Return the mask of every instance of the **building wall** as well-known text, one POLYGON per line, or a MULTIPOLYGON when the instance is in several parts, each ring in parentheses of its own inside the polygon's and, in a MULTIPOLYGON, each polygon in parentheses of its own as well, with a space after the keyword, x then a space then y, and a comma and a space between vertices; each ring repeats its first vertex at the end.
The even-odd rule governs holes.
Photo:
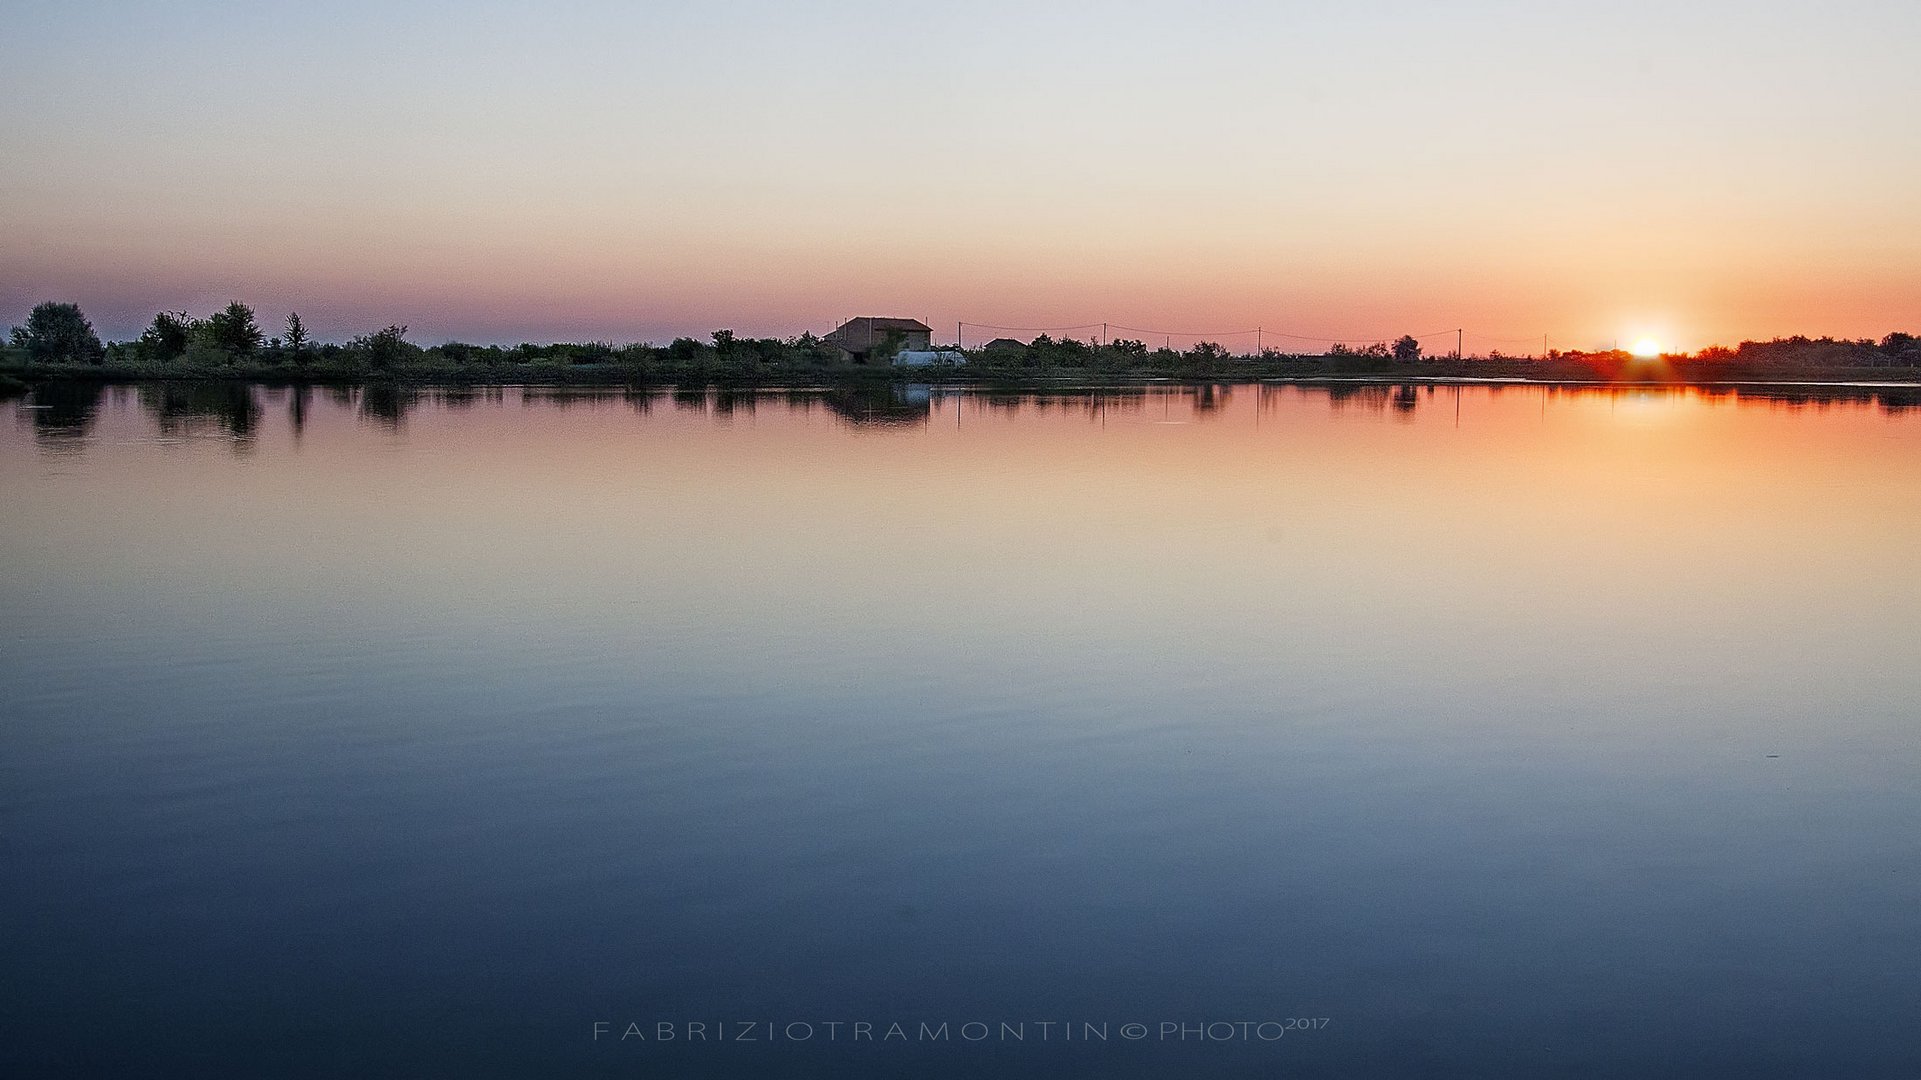
POLYGON ((845 337, 841 336, 840 331, 831 332, 824 340, 839 347, 843 353, 843 359, 857 361, 872 348, 886 344, 891 335, 899 335, 903 350, 925 351, 931 347, 931 330, 904 330, 890 331, 874 327, 871 323, 863 319, 854 321, 852 325, 847 326, 845 337))

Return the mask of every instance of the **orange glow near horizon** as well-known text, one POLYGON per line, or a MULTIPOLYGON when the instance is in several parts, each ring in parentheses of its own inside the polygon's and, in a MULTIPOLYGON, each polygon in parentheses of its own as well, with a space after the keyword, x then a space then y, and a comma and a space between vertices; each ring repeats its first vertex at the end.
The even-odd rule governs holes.
POLYGON ((1858 338, 1919 329, 1912 288, 1921 258, 1920 148, 1884 133, 1907 129, 1921 74, 1896 48, 1921 33, 1921 7, 1872 2, 1844 17, 1810 8, 1757 11, 1724 3, 1531 15, 1406 5, 1389 17, 1360 8, 1244 5, 1217 18, 1152 0, 1091 19, 1012 2, 884 13, 905 47, 846 64, 795 61, 835 54, 874 25, 870 4, 637 5, 587 2, 538 15, 495 7, 460 18, 411 0, 356 7, 354 18, 279 6, 244 20, 180 15, 204 0, 147 9, 82 0, 22 11, 0 49, 0 147, 0 326, 20 322, 39 300, 77 301, 107 338, 129 340, 161 309, 207 313, 238 297, 272 327, 297 310, 318 339, 340 340, 397 322, 418 342, 656 341, 728 328, 748 337, 820 333, 857 314, 922 317, 945 339, 961 321, 1037 329, 1109 322, 1149 328, 1176 346, 1262 327, 1269 347, 1356 345, 1465 329, 1469 354, 1596 350, 1649 335, 1673 352, 1796 334, 1858 338), (165 56, 221 56, 220 64, 159 62, 165 56), (1355 79, 1356 55, 1384 77, 1355 79))

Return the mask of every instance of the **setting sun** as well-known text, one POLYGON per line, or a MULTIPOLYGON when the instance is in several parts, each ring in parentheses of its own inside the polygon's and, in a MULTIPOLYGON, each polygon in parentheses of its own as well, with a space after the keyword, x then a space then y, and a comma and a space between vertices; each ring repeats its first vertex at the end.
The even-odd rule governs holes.
POLYGON ((1651 359, 1661 356, 1664 350, 1659 342, 1651 338, 1642 338, 1635 342, 1629 351, 1633 356, 1643 359, 1651 359))

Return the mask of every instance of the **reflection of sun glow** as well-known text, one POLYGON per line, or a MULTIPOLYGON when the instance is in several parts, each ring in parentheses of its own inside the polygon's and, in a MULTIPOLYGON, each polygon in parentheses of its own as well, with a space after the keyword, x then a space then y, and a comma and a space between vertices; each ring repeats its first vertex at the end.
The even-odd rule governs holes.
POLYGON ((1643 338, 1634 343, 1630 350, 1631 354, 1638 358, 1648 359, 1660 356, 1663 352, 1663 346, 1652 338, 1643 338))

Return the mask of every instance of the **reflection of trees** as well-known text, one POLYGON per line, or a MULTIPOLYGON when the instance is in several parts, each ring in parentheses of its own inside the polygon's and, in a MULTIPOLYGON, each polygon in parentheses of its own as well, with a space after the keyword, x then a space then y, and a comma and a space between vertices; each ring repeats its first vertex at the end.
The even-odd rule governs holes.
POLYGON ((531 386, 523 388, 520 401, 524 407, 544 405, 563 410, 582 405, 596 407, 605 404, 619 404, 630 400, 630 391, 625 388, 609 386, 550 386, 546 387, 531 386))
POLYGON ((1809 408, 1824 409, 1839 405, 1857 408, 1878 408, 1890 414, 1921 408, 1921 388, 1896 387, 1785 387, 1742 386, 1733 388, 1733 394, 1742 400, 1762 400, 1777 408, 1796 410, 1809 408))
MULTIPOLYGON (((523 399, 564 407, 585 402, 623 401, 642 415, 663 401, 676 408, 721 417, 754 410, 763 398, 776 397, 789 409, 804 412, 823 406, 844 420, 861 425, 898 426, 927 422, 936 398, 964 397, 970 410, 1011 415, 1080 412, 1092 420, 1111 413, 1140 413, 1147 409, 1183 409, 1195 420, 1210 420, 1230 412, 1235 393, 1253 385, 1259 408, 1271 408, 1288 396, 1324 400, 1335 413, 1349 409, 1406 415, 1418 412, 1423 397, 1433 398, 1437 383, 1356 381, 1297 383, 1171 383, 1075 388, 937 387, 918 384, 854 383, 783 390, 734 386, 682 386, 671 389, 562 387, 525 390, 523 399)), ((1770 401, 1786 407, 1841 403, 1899 411, 1921 407, 1921 388, 1819 386, 1787 387, 1735 384, 1707 387, 1668 386, 1596 387, 1486 383, 1457 388, 1491 397, 1524 390, 1553 397, 1595 395, 1688 395, 1770 401)))
POLYGON ((1876 397, 1881 408, 1890 413, 1894 413, 1921 408, 1921 388, 1884 388, 1876 392, 1876 397))
POLYGON ((757 391, 751 388, 727 387, 719 387, 713 391, 713 410, 716 416, 727 417, 739 412, 752 416, 757 403, 757 391))
POLYGON ((361 396, 361 414, 394 432, 404 424, 407 414, 419 403, 420 391, 416 386, 383 380, 367 383, 361 396))
POLYGON ((136 390, 141 406, 152 414, 160 433, 171 436, 185 436, 217 432, 241 441, 251 441, 257 434, 264 412, 259 393, 253 384, 236 381, 202 381, 196 380, 141 384, 136 390))
POLYGON ((1351 406, 1370 412, 1383 412, 1390 406, 1393 392, 1389 385, 1376 383, 1333 383, 1321 388, 1328 394, 1330 409, 1338 414, 1351 406))
MULTIPOLYGON (((903 429, 925 425, 952 401, 969 417, 978 413, 1081 420, 1103 426, 1112 414, 1209 422, 1232 413, 1233 394, 1254 395, 1257 412, 1268 414, 1290 397, 1299 406, 1319 399, 1335 414, 1354 408, 1409 421, 1442 390, 1489 400, 1501 392, 1528 396, 1527 406, 1563 401, 1692 399, 1700 403, 1780 410, 1876 410, 1893 415, 1921 410, 1921 387, 1730 383, 1707 386, 1452 385, 1429 382, 1173 383, 1061 388, 958 387, 878 381, 780 389, 715 386, 664 388, 625 386, 518 388, 513 392, 525 405, 558 408, 626 407, 642 418, 663 407, 696 411, 716 422, 754 412, 766 398, 772 406, 803 416, 822 409, 854 428, 903 429)), ((107 402, 137 403, 164 436, 224 434, 242 451, 256 443, 265 414, 285 409, 296 439, 323 403, 396 431, 422 402, 455 411, 506 403, 508 390, 498 386, 423 387, 383 379, 358 386, 297 384, 269 387, 237 381, 193 380, 142 383, 117 388, 105 383, 62 379, 33 386, 17 415, 44 448, 79 448, 92 433, 107 402)))
POLYGON ((293 386, 289 399, 288 412, 293 433, 298 438, 304 431, 312 400, 312 387, 304 384, 293 386))
POLYGON ((104 391, 103 384, 87 381, 58 380, 38 385, 31 394, 25 411, 31 418, 36 439, 46 449, 77 449, 89 434, 96 420, 104 391))
POLYGON ((1794 411, 1811 408, 1819 410, 1837 407, 1861 409, 1878 408, 1887 413, 1898 413, 1921 407, 1921 387, 1745 383, 1728 383, 1719 385, 1595 390, 1570 390, 1570 394, 1607 393, 1616 398, 1627 393, 1642 398, 1653 397, 1697 396, 1715 401, 1764 403, 1770 407, 1794 411))

